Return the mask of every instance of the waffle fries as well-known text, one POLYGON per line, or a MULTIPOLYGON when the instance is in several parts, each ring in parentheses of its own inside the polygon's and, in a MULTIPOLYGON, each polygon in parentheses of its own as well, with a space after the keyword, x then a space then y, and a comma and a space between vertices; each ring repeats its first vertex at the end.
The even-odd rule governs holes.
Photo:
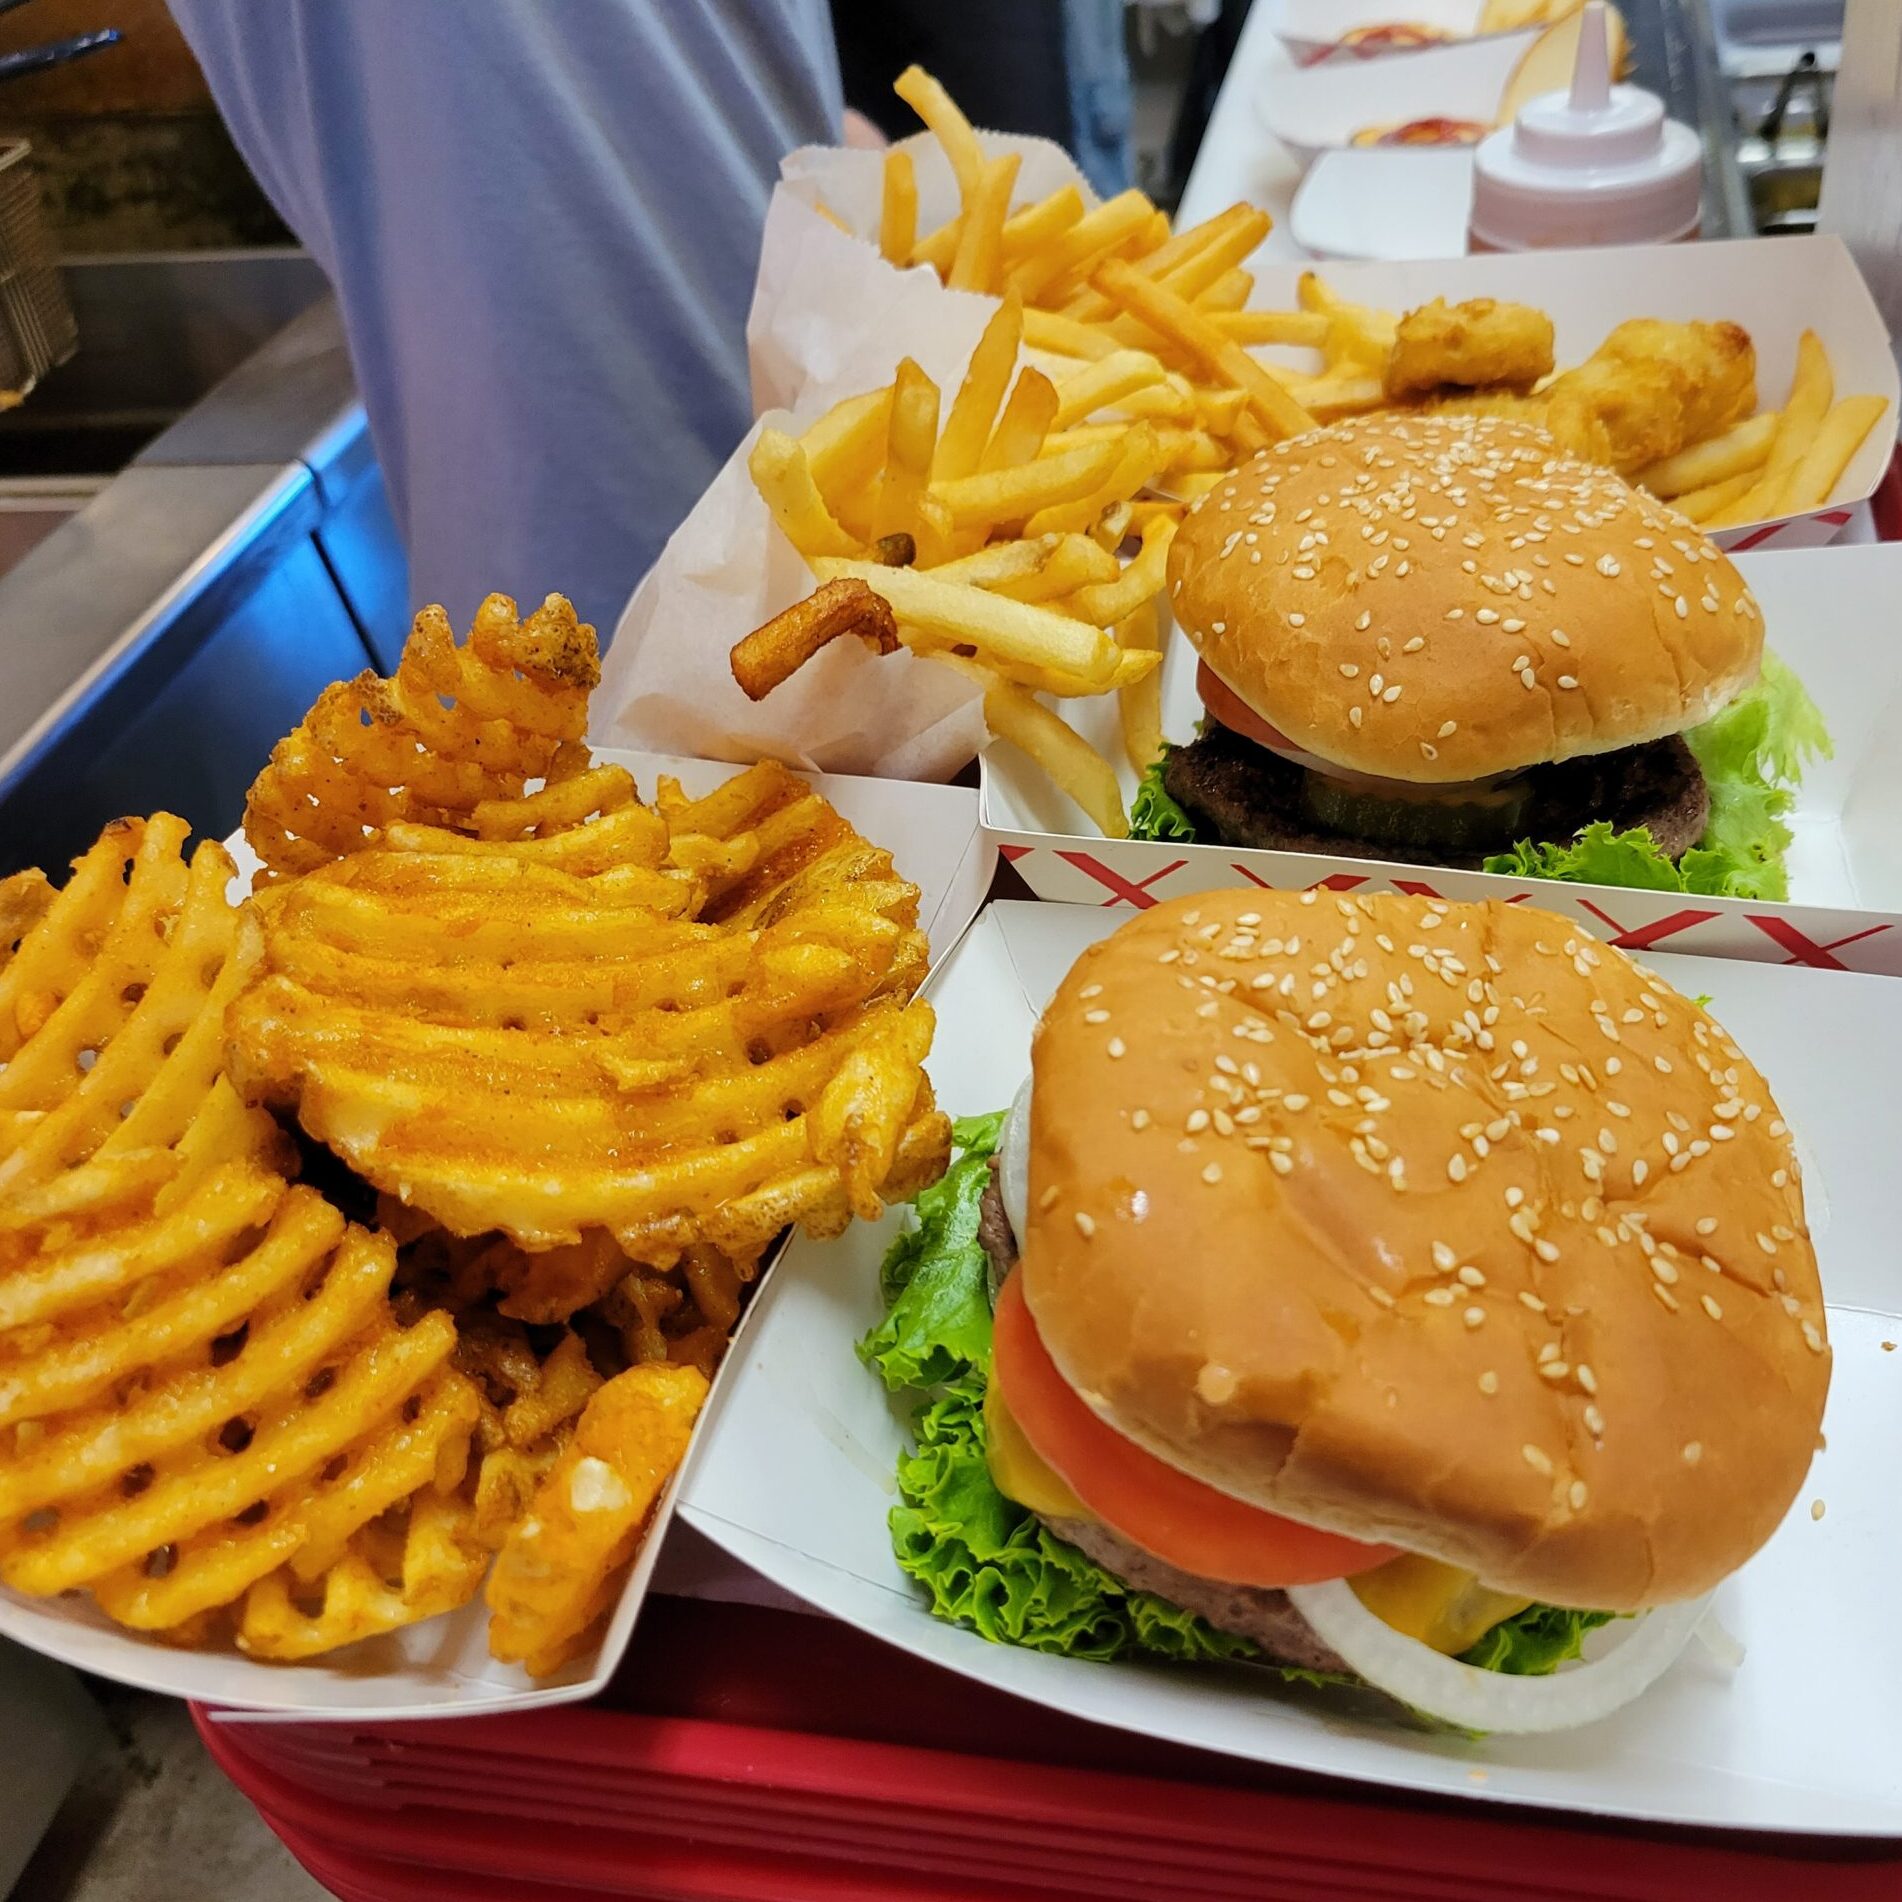
POLYGON ((443 609, 431 606, 418 614, 395 676, 387 680, 369 672, 327 688, 299 726, 278 745, 247 796, 244 834, 271 877, 299 875, 360 849, 373 831, 400 820, 459 827, 482 802, 519 796, 531 780, 560 779, 583 765, 588 695, 600 677, 595 635, 562 596, 552 595, 524 622, 507 596, 490 595, 479 609, 467 643, 458 647, 443 609))
POLYGON ((913 1182, 942 1155, 946 1126, 920 1092, 932 1021, 928 1005, 905 1002, 924 965, 914 890, 784 769, 759 767, 747 778, 758 793, 676 805, 689 867, 657 861, 658 831, 633 840, 608 813, 620 849, 595 854, 590 826, 507 845, 407 825, 388 828, 382 845, 310 875, 257 904, 258 968, 227 1017, 233 1075, 249 1093, 295 1107, 301 1124, 369 1181, 461 1236, 498 1232, 531 1251, 570 1246, 605 1229, 631 1259, 669 1267, 695 1242, 750 1257, 789 1223, 833 1234, 855 1213, 876 1215, 889 1178, 913 1182), (599 863, 578 874, 553 861, 599 863))
POLYGON ((235 869, 221 846, 202 844, 186 865, 183 821, 164 815, 109 827, 57 895, 34 873, 0 887, 0 908, 35 915, 0 974, 0 1434, 0 1578, 18 1591, 45 1596, 84 1587, 117 1622, 183 1643, 229 1634, 259 1657, 298 1657, 466 1603, 481 1581, 480 1553, 464 1541, 470 1510, 457 1494, 478 1409, 475 1389, 449 1366, 455 1327, 441 1314, 400 1329, 386 1299, 395 1253, 388 1239, 350 1226, 319 1194, 286 1181, 287 1146, 269 1116, 243 1106, 222 1074, 222 1010, 246 972, 226 891, 235 869))
POLYGON ((258 896, 234 909, 232 857, 166 814, 110 826, 61 888, 36 871, 0 882, 0 1583, 32 1596, 84 1591, 107 1617, 171 1645, 233 1644, 253 1658, 292 1664, 468 1604, 493 1566, 491 1647, 539 1675, 568 1662, 599 1628, 675 1468, 769 1243, 791 1223, 829 1234, 941 1170, 950 1134, 920 1067, 931 1036, 916 888, 797 776, 764 764, 697 800, 664 781, 653 804, 582 746, 593 639, 556 597, 525 624, 496 596, 461 649, 437 611, 423 614, 396 677, 330 689, 255 786, 246 820, 269 873, 258 896), (356 1225, 297 1174, 298 1148, 265 1104, 288 1111, 380 1192, 374 1228, 356 1225))

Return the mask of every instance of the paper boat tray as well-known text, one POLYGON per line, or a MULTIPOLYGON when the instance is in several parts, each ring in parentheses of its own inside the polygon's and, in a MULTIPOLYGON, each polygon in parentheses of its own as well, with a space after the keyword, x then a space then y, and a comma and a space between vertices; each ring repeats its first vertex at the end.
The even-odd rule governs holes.
MULTIPOLYGON (((1822 551, 1781 551, 1742 557, 1740 564, 1765 611, 1769 642, 1801 676, 1828 720, 1836 756, 1811 764, 1792 823, 1789 903, 1710 898, 1451 871, 1441 867, 1196 844, 1104 840, 1024 757, 1001 745, 985 754, 980 807, 985 832, 1038 896, 1090 905, 1139 907, 1194 890, 1248 883, 1277 888, 1398 889, 1460 899, 1498 897, 1561 911, 1597 935, 1634 950, 1661 949, 1840 970, 1902 974, 1902 751, 1895 742, 1902 715, 1902 642, 1894 638, 1897 600, 1902 600, 1902 545, 1887 543, 1822 551)), ((1203 710, 1194 690, 1195 658, 1185 641, 1174 638, 1164 670, 1164 729, 1178 742, 1191 737, 1203 710)), ((1122 756, 1113 707, 1083 700, 1064 710, 1120 768, 1126 797, 1137 783, 1122 756)))
MULTIPOLYGON (((608 1681, 632 1634, 675 1505, 672 1491, 664 1497, 601 1643, 546 1680, 537 1680, 488 1656, 483 1602, 301 1665, 255 1662, 231 1650, 177 1650, 112 1624, 77 1595, 51 1600, 28 1599, 0 1589, 0 1636, 97 1675, 146 1689, 240 1708, 260 1717, 422 1718, 558 1704, 594 1695, 608 1681)), ((978 835, 973 794, 954 788, 817 776, 813 782, 865 836, 893 851, 898 867, 921 888, 920 916, 937 958, 949 951, 981 902, 990 879, 992 853, 978 835)), ((709 791, 735 772, 733 766, 645 753, 602 751, 600 758, 633 770, 643 796, 652 798, 657 774, 673 774, 696 796, 709 791)), ((244 878, 255 864, 241 838, 233 839, 244 878)))
MULTIPOLYGON (((892 1558, 886 1527, 905 1424, 853 1347, 878 1317, 879 1232, 861 1227, 836 1244, 790 1247, 758 1303, 756 1323, 683 1479, 683 1515, 691 1525, 800 1598, 921 1658, 1034 1702, 1158 1740, 1399 1789, 1671 1824, 1902 1838, 1902 1629, 1891 1603, 1902 1552, 1893 1470, 1902 1435, 1902 1352, 1902 1278, 1894 1248, 1892 1131, 1902 1126, 1902 987, 1879 980, 1709 959, 1657 958, 1656 967, 1685 994, 1710 993, 1716 1013, 1765 1071, 1802 1143, 1836 1357, 1826 1436, 1802 1496, 1774 1540, 1718 1592, 1717 1614, 1749 1652, 1733 1677, 1694 1647, 1639 1701, 1606 1722, 1552 1738, 1463 1740, 1355 1721, 1326 1702, 1270 1691, 1257 1671, 1095 1664, 998 1645, 934 1619, 892 1558)), ((931 1068, 941 1103, 968 1114, 1007 1104, 1026 1073, 1035 1014, 1082 949, 1115 929, 1115 913, 1007 902, 984 912, 934 986, 940 1033, 931 1068)))

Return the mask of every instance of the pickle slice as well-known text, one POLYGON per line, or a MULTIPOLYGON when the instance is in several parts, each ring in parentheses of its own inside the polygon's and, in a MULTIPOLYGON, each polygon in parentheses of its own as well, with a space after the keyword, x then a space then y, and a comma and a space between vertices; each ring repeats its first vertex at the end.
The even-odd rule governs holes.
POLYGON ((1530 801, 1530 788, 1524 776, 1494 786, 1441 793, 1422 787, 1412 797, 1387 797, 1310 772, 1304 774, 1302 796, 1306 813, 1324 829, 1394 847, 1427 847, 1471 853, 1511 846, 1530 801))

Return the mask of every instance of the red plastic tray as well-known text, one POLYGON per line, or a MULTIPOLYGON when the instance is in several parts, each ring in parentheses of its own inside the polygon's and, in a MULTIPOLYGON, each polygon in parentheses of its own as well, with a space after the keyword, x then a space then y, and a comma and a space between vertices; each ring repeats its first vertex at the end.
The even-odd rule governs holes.
POLYGON ((695 1902, 1235 1902, 1469 1902, 1730 1902, 1753 1895, 1856 1902, 1902 1895, 1902 1844, 1639 1829, 1478 1804, 1424 1801, 1262 1768, 1106 1731, 968 1684, 827 1620, 753 1608, 656 1598, 611 1692, 591 1706, 509 1717, 380 1726, 226 1725, 196 1713, 208 1748, 306 1868, 348 1902, 568 1902, 579 1895, 695 1902))

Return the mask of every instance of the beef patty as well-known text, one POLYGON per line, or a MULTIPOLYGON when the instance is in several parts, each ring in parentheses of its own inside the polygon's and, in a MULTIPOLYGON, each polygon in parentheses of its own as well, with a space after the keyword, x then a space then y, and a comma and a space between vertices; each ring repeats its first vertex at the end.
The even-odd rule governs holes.
MULTIPOLYGON (((1100 1521, 1045 1517, 1051 1533, 1075 1547, 1130 1588, 1151 1593, 1200 1617, 1217 1629, 1252 1642, 1269 1660, 1300 1669, 1351 1676, 1350 1668, 1314 1633, 1284 1592, 1208 1579, 1183 1571, 1158 1558, 1100 1521)), ((996 1177, 997 1161, 992 1159, 992 1179, 981 1200, 978 1238, 989 1260, 993 1287, 1001 1282, 1015 1265, 1018 1250, 996 1177)))
POLYGON ((1200 738, 1166 753, 1163 787, 1190 817, 1202 838, 1241 847, 1326 853, 1477 869, 1491 852, 1507 850, 1515 840, 1567 843, 1591 821, 1606 820, 1617 830, 1646 826, 1662 852, 1675 860, 1699 841, 1709 821, 1709 792, 1698 764, 1681 736, 1534 768, 1527 773, 1527 803, 1497 839, 1462 849, 1332 830, 1316 818, 1309 802, 1306 770, 1210 720, 1200 738))

